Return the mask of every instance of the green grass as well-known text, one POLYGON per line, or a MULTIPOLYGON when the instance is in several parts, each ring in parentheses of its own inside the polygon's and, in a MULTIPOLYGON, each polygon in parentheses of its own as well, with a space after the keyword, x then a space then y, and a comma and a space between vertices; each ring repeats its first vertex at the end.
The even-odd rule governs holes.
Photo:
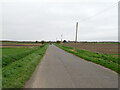
POLYGON ((19 53, 24 52, 26 50, 32 49, 30 48, 0 48, 1 49, 2 49, 3 56, 4 55, 9 55, 19 53))
POLYGON ((120 70, 119 72, 120 68, 120 58, 116 57, 111 56, 113 55, 105 54, 97 53, 84 50, 79 50, 72 47, 65 46, 60 44, 55 44, 55 45, 64 50, 75 55, 88 61, 95 62, 93 63, 99 64, 116 72, 120 74, 120 70))
POLYGON ((14 61, 13 61, 5 66, 3 67, 2 72, 2 84, 3 86, 1 87, 6 88, 22 88, 27 80, 29 79, 33 72, 36 66, 40 61, 40 60, 43 56, 48 46, 47 44, 45 45, 33 48, 29 50, 27 50, 23 51, 28 53, 24 56, 22 56, 23 54, 23 52, 20 53, 15 55, 16 58, 16 55, 20 55, 21 53, 22 58, 18 58, 14 61))
POLYGON ((39 47, 29 48, 3 48, 2 51, 2 67, 4 67, 12 63, 13 62, 18 60, 34 52, 35 51, 40 47, 38 46, 39 47))
POLYGON ((0 90, 2 87, 2 49, 0 49, 0 90))

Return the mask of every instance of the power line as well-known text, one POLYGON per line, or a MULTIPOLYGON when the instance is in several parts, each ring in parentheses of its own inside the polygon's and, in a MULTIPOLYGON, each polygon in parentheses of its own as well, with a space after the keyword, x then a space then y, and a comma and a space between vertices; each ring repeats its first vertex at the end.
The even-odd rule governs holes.
POLYGON ((105 9, 99 12, 92 16, 87 17, 79 21, 80 22, 82 22, 87 21, 87 20, 99 15, 107 11, 111 10, 111 8, 113 8, 117 6, 118 5, 118 1, 116 4, 115 2, 112 6, 105 9))
MULTIPOLYGON (((120 1, 116 3, 115 3, 111 6, 99 12, 92 16, 87 17, 79 21, 80 22, 86 21, 90 19, 103 13, 107 11, 111 10, 111 8, 113 8, 117 6, 120 1)), ((78 26, 78 22, 76 22, 76 31, 75 42, 77 42, 77 38, 78 26)))

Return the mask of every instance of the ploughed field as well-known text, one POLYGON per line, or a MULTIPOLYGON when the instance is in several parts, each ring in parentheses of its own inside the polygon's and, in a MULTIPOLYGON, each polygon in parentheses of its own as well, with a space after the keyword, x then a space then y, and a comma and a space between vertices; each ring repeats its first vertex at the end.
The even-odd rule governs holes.
POLYGON ((77 49, 86 50, 99 53, 108 54, 118 54, 118 48, 119 48, 117 43, 65 43, 62 45, 73 47, 77 49))

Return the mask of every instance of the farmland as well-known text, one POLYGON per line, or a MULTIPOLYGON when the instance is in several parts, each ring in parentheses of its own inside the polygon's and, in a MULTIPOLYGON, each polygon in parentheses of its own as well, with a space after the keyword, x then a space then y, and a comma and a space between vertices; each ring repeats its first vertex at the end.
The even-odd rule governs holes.
POLYGON ((73 47, 77 49, 86 50, 99 53, 110 54, 118 54, 118 49, 119 47, 120 48, 119 46, 118 48, 118 44, 116 43, 65 43, 62 45, 73 47))
POLYGON ((119 62, 120 58, 117 56, 117 57, 113 55, 119 55, 118 54, 118 44, 106 44, 108 43, 104 44, 100 43, 101 44, 93 43, 65 43, 61 44, 57 44, 55 45, 62 49, 79 57, 84 59, 88 61, 95 62, 93 63, 99 64, 116 72, 120 73, 119 71, 120 65, 120 60, 119 62))
POLYGON ((27 48, 31 48, 35 46, 39 46, 43 44, 39 43, 36 43, 32 42, 34 43, 30 42, 14 42, 10 41, 12 42, 0 42, 0 47, 4 47, 2 48, 6 47, 10 47, 15 48, 13 47, 18 48, 22 48, 20 47, 27 48))
MULTIPOLYGON (((35 70, 36 66, 38 65, 46 51, 48 44, 34 43, 30 43, 8 42, 4 42, 1 47, 0 50, 2 50, 2 82, 3 88, 23 88, 25 84, 30 78, 35 70)), ((114 71, 118 73, 119 73, 118 68, 120 65, 119 58, 113 55, 118 55, 117 44, 110 44, 109 43, 108 47, 106 43, 85 43, 63 43, 61 44, 55 44, 55 45, 64 50, 88 61, 93 62, 97 64, 101 65, 114 71), (111 47, 111 50, 107 50, 110 49, 111 47), (113 46, 115 45, 115 47, 113 46)), ((51 45, 50 46, 48 51, 50 51, 50 54, 45 54, 51 57, 51 52, 55 50, 56 52, 56 50, 60 51, 57 48, 51 45)), ((55 51, 52 61, 53 60, 55 61, 63 57, 56 57, 55 51)), ((49 58, 47 58, 48 63, 50 61, 49 58)), ((39 78, 39 74, 37 78, 36 76, 37 80, 39 78)), ((68 59, 63 59, 64 61, 68 59)), ((75 64, 73 63, 72 63, 70 64, 75 64)), ((74 63, 74 58, 73 61, 74 63)), ((44 72, 40 73, 41 74, 44 72)), ((80 65, 79 67, 81 67, 80 65)), ((52 73, 54 73, 53 71, 52 73)), ((50 77, 52 77, 51 75, 50 77)), ((42 76, 41 78, 43 78, 42 76)))
POLYGON ((47 48, 48 44, 43 44, 43 45, 39 43, 40 44, 32 43, 14 43, 8 42, 10 43, 4 43, 2 48, 1 46, 0 50, 1 48, 2 50, 2 84, 3 88, 17 88, 15 87, 19 88, 23 87, 25 83, 30 77, 34 70, 36 66, 40 61, 40 60, 43 56, 47 48))

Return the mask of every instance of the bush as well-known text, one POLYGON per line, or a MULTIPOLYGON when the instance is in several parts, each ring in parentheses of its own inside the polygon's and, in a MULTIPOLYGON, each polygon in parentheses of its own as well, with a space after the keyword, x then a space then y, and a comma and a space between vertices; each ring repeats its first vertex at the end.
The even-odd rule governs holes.
POLYGON ((61 41, 57 41, 57 43, 61 43, 61 41))

